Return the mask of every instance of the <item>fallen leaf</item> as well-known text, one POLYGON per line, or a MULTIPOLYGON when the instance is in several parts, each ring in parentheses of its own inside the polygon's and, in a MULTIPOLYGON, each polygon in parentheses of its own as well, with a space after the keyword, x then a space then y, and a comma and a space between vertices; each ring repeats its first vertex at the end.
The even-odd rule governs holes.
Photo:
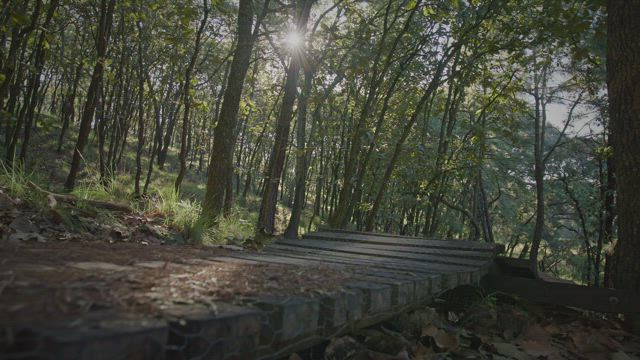
POLYGON ((443 330, 439 330, 434 337, 435 343, 439 348, 444 349, 450 350, 455 349, 459 346, 459 341, 457 335, 447 333, 443 330))

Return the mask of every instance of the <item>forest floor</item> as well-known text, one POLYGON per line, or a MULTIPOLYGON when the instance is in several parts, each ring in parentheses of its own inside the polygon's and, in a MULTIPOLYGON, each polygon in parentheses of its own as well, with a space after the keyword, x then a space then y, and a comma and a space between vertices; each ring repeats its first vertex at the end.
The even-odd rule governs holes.
MULTIPOLYGON (((254 251, 234 246, 205 246, 175 245, 173 230, 159 213, 115 212, 96 209, 86 204, 52 204, 36 207, 0 188, 0 321, 3 326, 27 322, 33 324, 80 317, 90 312, 113 309, 162 317, 163 310, 177 304, 211 305, 212 299, 231 303, 256 294, 279 294, 311 296, 333 291, 349 280, 349 274, 326 267, 251 264, 214 261, 213 257, 223 257, 235 251, 254 251)), ((326 343, 293 355, 289 359, 363 359, 380 360, 433 359, 640 359, 640 338, 625 331, 618 319, 574 309, 536 305, 502 294, 482 294, 477 288, 462 287, 441 295, 431 306, 398 316, 388 322, 332 339, 326 343)))
POLYGON ((398 316, 387 322, 343 336, 334 338, 319 346, 290 356, 288 360, 431 360, 447 359, 546 360, 588 359, 617 360, 640 359, 640 337, 625 331, 617 318, 566 307, 534 304, 506 294, 482 294, 480 289, 466 285, 444 293, 429 306, 398 316))
POLYGON ((159 214, 145 214, 102 211, 89 206, 71 207, 59 204, 51 208, 38 208, 7 194, 5 190, 0 188, 0 324, 9 325, 20 323, 36 324, 40 322, 76 318, 93 311, 111 309, 131 313, 162 316, 163 310, 175 304, 191 304, 212 305, 211 301, 235 302, 256 295, 312 295, 337 290, 349 278, 346 273, 322 266, 284 266, 272 264, 252 264, 230 261, 222 262, 215 259, 239 251, 246 253, 254 250, 231 245, 208 246, 180 245, 174 244, 175 230, 168 226, 159 214))

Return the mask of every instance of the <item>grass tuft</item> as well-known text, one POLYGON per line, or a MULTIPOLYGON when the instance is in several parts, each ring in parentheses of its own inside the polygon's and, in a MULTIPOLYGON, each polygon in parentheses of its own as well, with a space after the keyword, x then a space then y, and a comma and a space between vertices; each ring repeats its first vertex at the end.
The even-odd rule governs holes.
POLYGON ((234 207, 226 217, 220 217, 216 223, 216 226, 207 229, 202 233, 201 243, 205 245, 221 244, 232 243, 236 245, 241 245, 255 235, 255 227, 254 225, 257 221, 257 213, 251 212, 239 207, 234 207))
POLYGON ((31 172, 26 172, 22 166, 16 165, 12 167, 9 166, 4 163, 0 163, 1 167, 0 176, 0 186, 6 188, 10 196, 24 201, 37 208, 43 208, 46 206, 47 202, 46 196, 40 192, 34 190, 29 184, 34 183, 36 184, 40 182, 35 173, 31 172))

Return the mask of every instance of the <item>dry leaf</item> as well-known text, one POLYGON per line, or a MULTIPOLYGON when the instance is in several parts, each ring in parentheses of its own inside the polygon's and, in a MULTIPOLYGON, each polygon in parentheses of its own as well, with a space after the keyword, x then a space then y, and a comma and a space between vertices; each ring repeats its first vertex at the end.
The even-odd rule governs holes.
POLYGON ((439 330, 434 337, 435 343, 440 348, 449 350, 456 349, 459 345, 458 335, 449 334, 443 330, 439 330))

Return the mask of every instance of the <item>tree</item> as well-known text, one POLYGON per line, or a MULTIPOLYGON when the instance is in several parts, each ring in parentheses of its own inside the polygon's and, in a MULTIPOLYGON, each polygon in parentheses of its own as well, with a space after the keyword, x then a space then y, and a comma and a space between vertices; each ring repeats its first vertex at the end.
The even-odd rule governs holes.
POLYGON ((102 82, 104 72, 108 46, 111 32, 114 10, 116 0, 101 0, 98 27, 96 37, 96 61, 88 90, 83 112, 80 123, 80 127, 73 155, 69 173, 65 185, 66 190, 73 190, 82 157, 82 153, 88 141, 92 122, 102 82))
MULTIPOLYGON (((269 160, 269 165, 267 169, 267 174, 264 180, 265 184, 260 210, 257 228, 257 233, 272 235, 274 231, 274 225, 278 191, 285 161, 294 104, 297 94, 299 72, 303 62, 306 61, 304 49, 292 45, 291 50, 292 52, 286 74, 285 86, 282 103, 276 126, 276 130, 273 148, 269 160)), ((305 38, 308 19, 313 0, 296 0, 295 5, 296 12, 295 29, 296 34, 301 38, 305 38)), ((301 115, 306 117, 306 109, 301 115)))
POLYGON ((262 14, 258 17, 254 31, 252 32, 253 20, 254 16, 252 0, 239 0, 237 27, 237 42, 232 61, 218 121, 215 129, 212 150, 212 154, 209 164, 206 192, 203 204, 202 216, 205 221, 211 223, 215 222, 218 216, 222 214, 225 206, 225 196, 228 190, 228 183, 232 176, 232 168, 233 154, 236 138, 235 130, 244 82, 250 63, 251 54, 261 21, 268 8, 269 0, 265 0, 262 14))
MULTIPOLYGON (((190 127, 190 112, 192 104, 191 83, 193 71, 202 45, 201 43, 204 30, 207 23, 209 12, 208 0, 203 0, 203 16, 196 34, 194 51, 191 57, 185 73, 184 83, 182 87, 183 91, 184 112, 181 136, 181 144, 179 156, 180 162, 179 171, 174 186, 176 192, 179 192, 182 181, 186 173, 186 168, 188 145, 187 138, 190 127)), ((136 178, 140 178, 138 174, 136 178)))
MULTIPOLYGON (((609 98, 609 113, 614 147, 613 151, 616 170, 618 226, 618 241, 615 247, 613 274, 613 283, 616 288, 640 292, 640 219, 640 141, 640 38, 636 35, 640 34, 640 0, 625 1, 609 0, 607 4, 608 18, 607 79, 609 98)), ((636 319, 636 327, 640 329, 640 319, 636 319)))

